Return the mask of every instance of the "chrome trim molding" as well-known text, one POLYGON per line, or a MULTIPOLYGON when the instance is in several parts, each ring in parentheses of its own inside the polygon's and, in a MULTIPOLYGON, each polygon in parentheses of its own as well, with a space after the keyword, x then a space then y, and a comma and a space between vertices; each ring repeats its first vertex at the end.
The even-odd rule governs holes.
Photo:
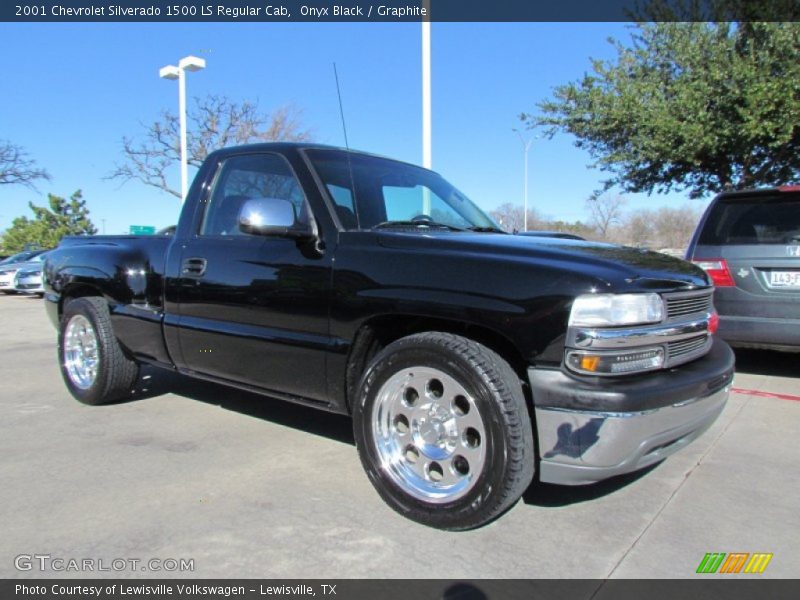
POLYGON ((566 345, 578 349, 632 349, 642 346, 657 345, 689 338, 708 331, 711 314, 707 313, 699 317, 678 323, 659 324, 655 325, 625 328, 587 328, 573 327, 568 330, 566 345))

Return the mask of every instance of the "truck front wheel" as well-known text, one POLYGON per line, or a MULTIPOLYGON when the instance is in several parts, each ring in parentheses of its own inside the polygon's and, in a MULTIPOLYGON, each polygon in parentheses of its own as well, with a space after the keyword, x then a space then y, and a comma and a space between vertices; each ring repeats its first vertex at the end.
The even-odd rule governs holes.
POLYGON ((130 396, 138 375, 138 365, 124 355, 113 333, 108 308, 104 300, 96 297, 81 297, 68 302, 64 309, 60 327, 58 350, 62 375, 69 391, 79 401, 92 406, 114 401, 130 396))
POLYGON ((371 481, 384 500, 400 514, 429 526, 450 530, 472 529, 494 519, 517 501, 532 480, 535 466, 532 427, 519 378, 507 362, 489 348, 463 337, 447 333, 429 332, 409 336, 392 343, 375 357, 362 377, 354 406, 354 433, 361 461, 371 481))

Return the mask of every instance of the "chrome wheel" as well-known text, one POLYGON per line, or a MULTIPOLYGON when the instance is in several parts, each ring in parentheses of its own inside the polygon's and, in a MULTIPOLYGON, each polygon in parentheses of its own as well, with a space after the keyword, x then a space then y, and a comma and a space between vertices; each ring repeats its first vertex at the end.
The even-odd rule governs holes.
POLYGON ((447 503, 462 497, 472 489, 483 470, 486 457, 486 436, 484 424, 474 399, 458 381, 438 369, 420 366, 401 370, 386 381, 377 393, 372 420, 373 435, 382 468, 404 491, 421 500, 431 503, 447 503))
POLYGON ((77 387, 84 390, 90 388, 96 379, 99 358, 98 351, 98 340, 94 329, 90 321, 82 315, 78 314, 72 317, 67 324, 63 340, 65 368, 72 383, 77 387))

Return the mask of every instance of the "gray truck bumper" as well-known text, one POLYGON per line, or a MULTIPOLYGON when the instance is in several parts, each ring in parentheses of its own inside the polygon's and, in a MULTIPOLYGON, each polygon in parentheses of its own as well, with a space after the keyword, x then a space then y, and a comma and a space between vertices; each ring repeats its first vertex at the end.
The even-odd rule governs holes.
POLYGON ((726 387, 706 397, 648 411, 616 413, 539 408, 535 410, 541 456, 540 469, 540 481, 565 485, 580 485, 593 483, 607 478, 641 469, 657 462, 679 450, 701 435, 716 419, 722 411, 727 400, 730 388, 726 387))
POLYGON ((538 445, 540 458, 539 473, 541 481, 569 485, 590 484, 607 478, 641 469, 657 462, 679 450, 701 435, 721 413, 728 398, 734 371, 734 356, 728 345, 716 338, 708 355, 693 362, 671 369, 631 378, 597 378, 575 377, 559 369, 530 368, 528 372, 534 401, 538 445))

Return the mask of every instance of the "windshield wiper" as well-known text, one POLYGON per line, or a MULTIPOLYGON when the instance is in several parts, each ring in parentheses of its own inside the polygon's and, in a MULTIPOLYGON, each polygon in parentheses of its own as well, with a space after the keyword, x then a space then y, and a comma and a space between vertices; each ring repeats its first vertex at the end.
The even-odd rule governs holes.
POLYGON ((416 228, 445 229, 452 231, 465 231, 465 229, 431 220, 396 220, 381 222, 372 227, 373 230, 377 229, 396 228, 416 228))

